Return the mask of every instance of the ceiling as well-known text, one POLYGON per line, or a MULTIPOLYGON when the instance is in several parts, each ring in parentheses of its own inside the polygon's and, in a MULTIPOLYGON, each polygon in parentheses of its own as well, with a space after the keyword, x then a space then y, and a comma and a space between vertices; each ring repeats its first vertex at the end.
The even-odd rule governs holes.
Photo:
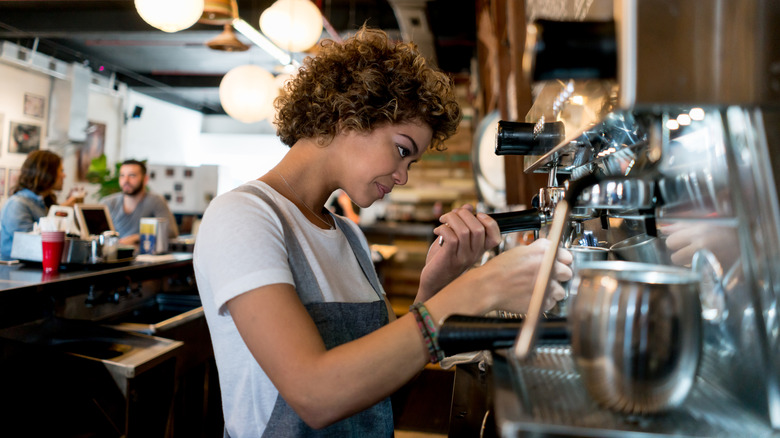
MULTIPOLYGON (((82 62, 104 75, 112 75, 136 91, 207 114, 224 114, 218 95, 219 81, 233 67, 248 64, 258 65, 274 73, 281 72, 281 64, 268 54, 241 35, 236 36, 251 48, 243 52, 228 52, 209 49, 205 43, 222 33, 222 26, 198 23, 189 29, 175 33, 165 33, 149 26, 139 17, 132 0, 110 0, 10 1, 0 0, 0 38, 68 62, 82 62)), ((432 33, 437 62, 442 70, 455 74, 467 72, 476 46, 475 0, 431 0, 426 3, 428 23, 432 33)), ((385 30, 396 39, 401 39, 398 21, 387 0, 313 0, 339 37, 346 36, 365 23, 385 30)), ((260 15, 274 0, 238 0, 239 16, 257 29, 260 15)), ((298 52, 292 56, 300 62, 307 54, 298 52)))

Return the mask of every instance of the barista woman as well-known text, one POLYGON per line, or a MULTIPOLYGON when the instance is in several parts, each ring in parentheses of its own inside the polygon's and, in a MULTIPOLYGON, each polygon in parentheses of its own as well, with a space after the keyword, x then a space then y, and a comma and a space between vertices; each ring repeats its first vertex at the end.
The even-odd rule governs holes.
MULTIPOLYGON (((4 259, 10 259, 14 233, 15 231, 27 232, 32 231, 34 223, 47 214, 50 206, 56 204, 56 197, 54 192, 61 190, 65 176, 61 158, 55 153, 45 150, 37 150, 29 153, 23 164, 17 185, 12 189, 12 195, 6 202, 0 214, 0 256, 4 259)), ((72 206, 82 198, 72 196, 60 205, 72 206)))
MULTIPOLYGON (((500 242, 499 226, 490 218, 465 206, 443 215, 423 270, 415 307, 396 321, 371 264, 368 245, 357 224, 324 210, 325 201, 337 189, 343 189, 360 208, 367 207, 407 181, 408 167, 420 159, 428 146, 437 147, 455 131, 461 116, 449 78, 429 67, 413 45, 391 42, 383 32, 364 28, 343 43, 324 42, 316 57, 308 59, 275 103, 277 134, 291 148, 281 162, 267 174, 215 199, 206 211, 196 241, 194 260, 196 275, 213 343, 219 373, 227 435, 233 438, 322 436, 393 437, 392 411, 388 397, 423 369, 426 363, 439 361, 443 356, 436 341, 440 320, 453 313, 480 315, 497 308, 521 312, 527 307, 534 279, 548 240, 506 251, 479 268, 468 269, 488 249, 500 242)), ((570 254, 562 250, 553 278, 564 281, 571 277, 570 254)), ((553 295, 563 297, 563 289, 555 281, 553 295)))

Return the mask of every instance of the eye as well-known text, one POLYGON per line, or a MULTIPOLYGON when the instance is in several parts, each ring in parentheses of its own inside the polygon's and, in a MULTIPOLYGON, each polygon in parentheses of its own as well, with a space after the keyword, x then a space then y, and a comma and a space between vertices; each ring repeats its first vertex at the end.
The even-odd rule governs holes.
POLYGON ((409 156, 411 153, 411 151, 409 149, 397 144, 396 146, 398 150, 401 157, 401 158, 405 158, 409 156))

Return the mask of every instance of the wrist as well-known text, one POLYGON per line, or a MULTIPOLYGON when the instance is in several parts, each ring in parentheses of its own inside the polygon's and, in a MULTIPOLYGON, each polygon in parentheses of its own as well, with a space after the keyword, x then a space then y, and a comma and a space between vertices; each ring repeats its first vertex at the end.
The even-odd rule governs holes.
POLYGON ((486 270, 479 268, 474 268, 454 281, 428 300, 426 300, 426 304, 435 321, 439 323, 451 314, 484 315, 496 307, 490 276, 486 270))

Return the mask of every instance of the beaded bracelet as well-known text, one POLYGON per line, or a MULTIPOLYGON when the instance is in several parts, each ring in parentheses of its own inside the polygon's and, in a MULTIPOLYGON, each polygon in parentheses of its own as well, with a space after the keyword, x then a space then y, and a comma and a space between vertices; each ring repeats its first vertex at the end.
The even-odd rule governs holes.
POLYGON ((433 343, 431 338, 428 332, 425 327, 425 324, 421 315, 416 308, 410 307, 410 311, 414 316, 424 341, 429 354, 429 361, 432 363, 436 363, 437 357, 433 343))
POLYGON ((446 357, 445 353, 440 348, 438 344, 438 332, 432 318, 427 309, 421 302, 410 306, 410 310, 414 315, 424 339, 427 348, 430 356, 430 363, 437 363, 446 357))

